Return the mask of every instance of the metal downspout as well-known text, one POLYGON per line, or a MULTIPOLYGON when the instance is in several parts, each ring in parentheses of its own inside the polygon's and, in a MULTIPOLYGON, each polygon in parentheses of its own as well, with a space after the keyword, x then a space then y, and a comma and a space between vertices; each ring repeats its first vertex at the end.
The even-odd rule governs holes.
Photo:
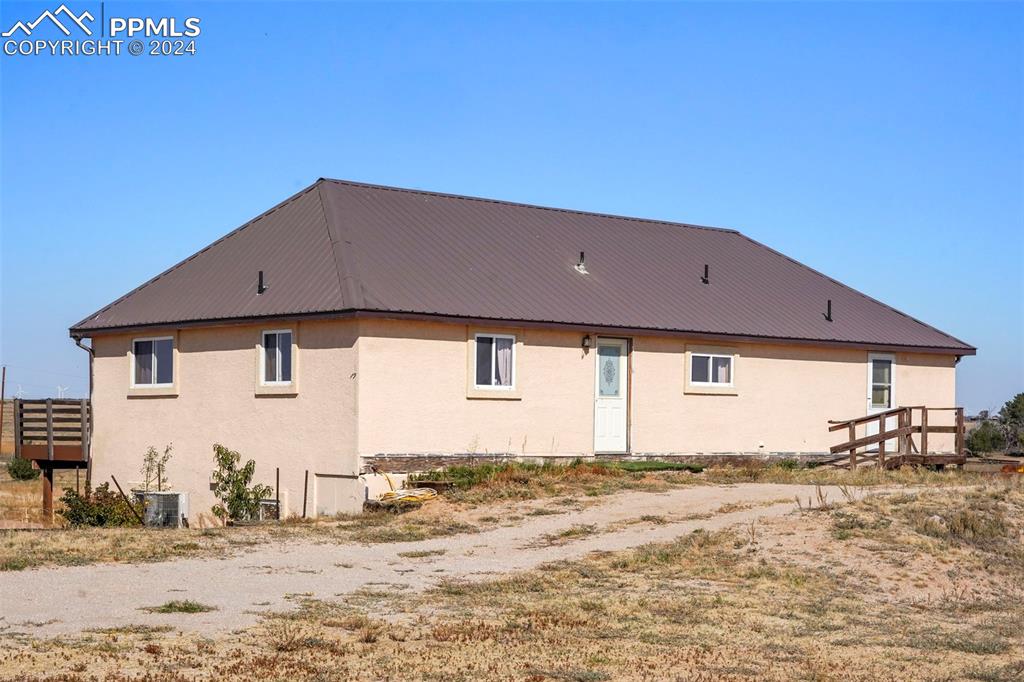
POLYGON ((72 336, 76 346, 86 351, 89 356, 89 384, 88 391, 90 415, 88 430, 89 437, 88 458, 86 470, 86 488, 90 490, 91 486, 92 460, 91 456, 93 409, 92 401, 93 395, 93 372, 94 350, 90 347, 83 344, 81 336, 72 336))

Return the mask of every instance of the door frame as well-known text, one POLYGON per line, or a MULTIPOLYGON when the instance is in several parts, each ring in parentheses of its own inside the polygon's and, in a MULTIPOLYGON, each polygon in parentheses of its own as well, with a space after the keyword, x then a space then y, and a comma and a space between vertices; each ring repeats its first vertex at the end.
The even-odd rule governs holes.
POLYGON ((593 351, 595 356, 592 364, 594 371, 594 381, 592 385, 591 401, 593 402, 591 432, 592 449, 595 455, 631 455, 632 392, 632 360, 633 340, 629 337, 611 336, 605 335, 595 336, 593 351), (626 437, 625 450, 619 451, 596 450, 596 431, 598 366, 598 357, 597 350, 602 340, 617 341, 624 342, 625 352, 624 368, 626 373, 625 381, 626 423, 625 427, 626 437))
MULTIPOLYGON (((896 363, 896 355, 891 353, 868 352, 867 361, 866 415, 879 414, 897 408, 896 363), (874 360, 885 360, 890 362, 890 376, 889 407, 872 407, 873 368, 874 360)), ((887 439, 885 443, 887 452, 892 454, 898 447, 898 439, 887 439)), ((885 430, 898 427, 898 420, 896 416, 886 417, 885 430), (891 422, 893 426, 889 427, 891 422)), ((877 427, 877 422, 870 422, 865 431, 870 435, 871 430, 877 427)))

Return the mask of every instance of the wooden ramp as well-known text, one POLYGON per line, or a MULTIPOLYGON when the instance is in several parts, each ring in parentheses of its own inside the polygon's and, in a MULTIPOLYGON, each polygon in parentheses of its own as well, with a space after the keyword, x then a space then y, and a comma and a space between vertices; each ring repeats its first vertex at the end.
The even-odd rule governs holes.
POLYGON ((901 407, 854 419, 829 421, 829 432, 846 431, 848 440, 830 448, 830 452, 837 457, 822 463, 852 469, 858 466, 876 466, 888 469, 898 468, 904 465, 944 467, 948 465, 962 466, 966 461, 966 451, 964 445, 964 413, 962 407, 940 408, 929 408, 925 406, 901 407), (930 452, 929 447, 929 434, 954 434, 954 452, 930 452), (954 425, 937 425, 929 421, 931 414, 953 412, 954 425), (877 433, 867 434, 868 426, 877 427, 877 433), (897 424, 895 428, 889 428, 894 418, 897 424), (862 429, 865 435, 858 435, 858 429, 862 429), (893 442, 897 446, 887 451, 893 442))

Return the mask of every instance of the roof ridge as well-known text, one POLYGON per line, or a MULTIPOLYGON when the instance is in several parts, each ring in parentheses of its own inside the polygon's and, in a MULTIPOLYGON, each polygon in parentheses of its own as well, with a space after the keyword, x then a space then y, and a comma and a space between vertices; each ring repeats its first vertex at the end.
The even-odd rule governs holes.
POLYGON ((957 342, 966 348, 976 350, 974 346, 954 336, 916 318, 863 292, 803 263, 802 262, 752 238, 745 234, 738 234, 752 243, 773 253, 831 282, 868 300, 892 311, 899 315, 957 342))
POLYGON ((362 306, 364 302, 363 298, 362 284, 357 274, 356 262, 351 253, 352 245, 342 219, 324 199, 320 187, 325 179, 319 179, 316 184, 321 210, 331 247, 332 256, 335 266, 339 287, 343 302, 354 309, 362 306))
POLYGON ((319 180, 234 229, 203 248, 177 263, 103 307, 71 326, 70 331, 74 337, 74 330, 82 326, 90 320, 98 316, 140 291, 183 266, 227 239, 305 195, 320 184, 319 180))
POLYGON ((604 217, 635 222, 649 223, 734 234, 743 234, 737 229, 686 223, 650 218, 645 218, 616 214, 548 206, 514 201, 417 189, 406 188, 355 181, 320 177, 318 181, 322 181, 351 186, 439 197, 536 209, 555 212, 568 213, 579 215, 604 217))

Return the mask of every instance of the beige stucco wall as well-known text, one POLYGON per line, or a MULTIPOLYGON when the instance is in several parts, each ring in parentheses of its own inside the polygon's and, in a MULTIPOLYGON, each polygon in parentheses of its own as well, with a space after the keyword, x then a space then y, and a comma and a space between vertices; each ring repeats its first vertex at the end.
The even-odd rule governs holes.
MULTIPOLYGON (((365 480, 326 478, 360 473, 361 457, 459 453, 579 456, 593 453, 595 358, 581 348, 582 332, 411 321, 366 319, 180 329, 177 333, 176 396, 131 396, 129 348, 134 334, 95 337, 93 473, 96 485, 116 475, 123 485, 137 482, 145 448, 175 444, 169 475, 173 487, 190 491, 193 519, 215 502, 209 490, 213 442, 220 442, 257 461, 257 480, 273 486, 275 466, 281 468, 282 497, 291 513, 301 513, 304 471, 310 470, 308 513, 342 502, 352 512, 360 506, 365 480), (483 330, 517 335, 516 390, 488 398, 470 387, 472 334, 483 330), (294 328, 298 352, 295 362, 296 395, 258 395, 256 366, 261 329, 294 328), (317 480, 324 488, 318 500, 317 480)), ((827 420, 861 416, 867 412, 868 351, 804 346, 737 344, 722 346, 678 338, 632 337, 630 427, 631 451, 636 454, 747 453, 821 453, 844 438, 826 431, 827 420), (719 394, 694 394, 685 384, 685 351, 711 347, 735 352, 735 389, 719 394)), ((896 404, 952 407, 955 394, 955 370, 952 356, 896 354, 896 404)), ((933 449, 952 450, 952 437, 933 436, 933 449)))
MULTIPOLYGON (((844 439, 845 434, 827 432, 827 421, 865 416, 868 410, 868 352, 864 350, 793 346, 738 344, 727 347, 735 351, 735 395, 684 394, 683 348, 693 345, 708 347, 679 339, 640 337, 634 341, 633 448, 634 452, 824 452, 844 439)), ((896 354, 895 405, 953 406, 955 402, 955 372, 952 358, 948 356, 896 354)), ((943 445, 943 439, 933 435, 934 445, 943 445)))
MULTIPOLYGON (((167 472, 173 488, 190 491, 190 510, 194 521, 215 503, 208 484, 213 466, 212 443, 219 442, 257 461, 256 480, 274 486, 275 467, 280 467, 282 501, 291 513, 301 513, 305 470, 309 470, 309 513, 316 509, 316 474, 349 475, 358 473, 356 454, 356 323, 352 321, 309 321, 290 324, 183 329, 177 332, 176 396, 129 397, 131 339, 143 334, 94 337, 95 352, 93 397, 95 428, 92 451, 94 485, 109 481, 112 473, 124 487, 139 481, 143 454, 151 444, 161 451, 166 443, 173 443, 174 455, 167 472), (294 329, 299 350, 295 365, 296 395, 257 395, 257 351, 261 330, 290 327, 294 329)), ((354 480, 345 491, 362 496, 362 487, 354 480)), ((362 499, 353 499, 349 507, 356 512, 362 499)))
MULTIPOLYGON (((582 332, 471 326, 414 321, 366 320, 360 326, 359 454, 365 456, 428 453, 512 453, 528 455, 576 455, 593 453, 594 356, 581 348, 582 332), (515 333, 522 343, 517 362, 519 399, 476 399, 466 390, 468 346, 474 332, 515 333)), ((715 345, 678 338, 633 337, 630 443, 633 453, 823 452, 843 439, 826 429, 827 420, 859 417, 867 413, 868 351, 817 347, 734 344, 718 347, 736 353, 735 390, 717 395, 687 393, 683 383, 686 348, 708 349, 715 345)), ((895 400, 898 405, 954 406, 955 370, 952 356, 897 353, 895 400)), ((937 449, 952 449, 951 437, 932 436, 937 449)))

